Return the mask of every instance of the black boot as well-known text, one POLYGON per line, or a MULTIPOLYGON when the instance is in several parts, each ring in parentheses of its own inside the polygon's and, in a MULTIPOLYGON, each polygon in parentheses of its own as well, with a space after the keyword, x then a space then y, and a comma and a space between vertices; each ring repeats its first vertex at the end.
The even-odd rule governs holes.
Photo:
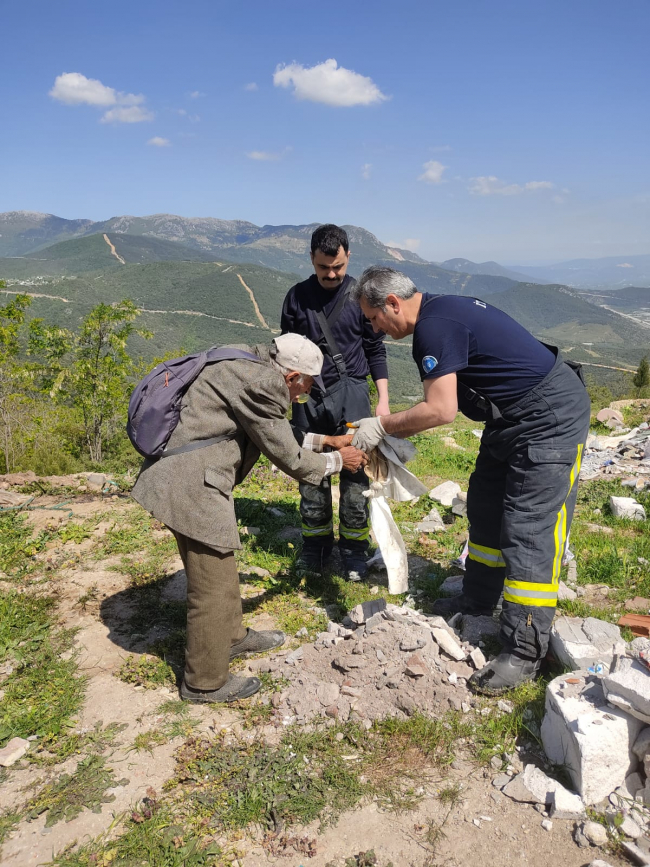
POLYGON ((432 606, 432 613, 448 619, 458 613, 465 615, 479 616, 484 615, 490 616, 493 612, 492 607, 478 602, 463 594, 460 595, 447 598, 441 598, 435 601, 432 606))
POLYGON ((504 650, 482 669, 471 676, 467 685, 475 692, 487 695, 498 695, 512 689, 521 684, 534 679, 540 670, 541 660, 527 658, 517 653, 504 650))

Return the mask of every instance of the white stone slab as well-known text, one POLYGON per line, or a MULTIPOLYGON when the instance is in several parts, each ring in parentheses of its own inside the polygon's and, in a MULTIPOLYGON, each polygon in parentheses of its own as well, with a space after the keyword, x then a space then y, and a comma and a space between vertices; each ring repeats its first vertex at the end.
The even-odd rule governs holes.
POLYGON ((429 493, 430 498, 437 501, 446 506, 451 506, 454 498, 461 490, 461 486, 457 483, 452 481, 446 481, 432 489, 429 493))
POLYGON ((574 787, 587 805, 593 805, 605 798, 618 786, 622 785, 629 774, 636 770, 637 760, 632 751, 632 747, 643 725, 639 720, 607 704, 600 679, 584 671, 556 678, 548 684, 546 694, 546 711, 541 729, 541 735, 544 748, 551 761, 566 768, 574 787), (570 684, 568 680, 580 680, 570 684))
POLYGON ((633 498, 627 497, 622 497, 610 496, 610 507, 613 515, 618 518, 625 518, 635 520, 646 520, 646 515, 644 507, 633 498))
POLYGON ((650 670, 638 660, 625 657, 619 657, 616 662, 615 670, 603 677, 603 688, 608 702, 646 723, 650 723, 650 670))
POLYGON ((588 668, 599 661, 609 668, 614 656, 625 652, 626 645, 621 636, 619 626, 593 618, 576 618, 560 617, 554 623, 551 629, 550 640, 551 649, 560 663, 573 670, 588 668))

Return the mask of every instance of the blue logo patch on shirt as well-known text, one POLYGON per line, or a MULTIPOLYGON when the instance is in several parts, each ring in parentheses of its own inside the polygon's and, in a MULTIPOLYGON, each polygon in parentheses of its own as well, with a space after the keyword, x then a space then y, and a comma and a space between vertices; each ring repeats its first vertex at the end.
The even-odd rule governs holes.
POLYGON ((433 356, 428 355, 423 358, 422 363, 423 368, 426 373, 433 371, 438 364, 438 360, 433 356))

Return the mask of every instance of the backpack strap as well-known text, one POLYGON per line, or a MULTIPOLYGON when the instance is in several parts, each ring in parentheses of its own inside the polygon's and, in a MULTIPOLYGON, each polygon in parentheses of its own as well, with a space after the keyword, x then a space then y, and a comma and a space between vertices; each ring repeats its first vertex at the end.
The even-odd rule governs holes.
MULTIPOLYGON (((228 347, 213 347, 206 352, 207 363, 239 359, 248 360, 257 363, 264 363, 262 359, 255 355, 244 350, 228 347)), ((160 455, 160 459, 196 450, 224 441, 229 440, 235 436, 228 434, 218 436, 206 439, 192 441, 182 446, 176 447, 172 449, 167 449, 160 455)))
POLYGON ((338 298, 336 303, 327 317, 322 308, 315 311, 315 313, 328 347, 330 355, 335 365, 340 378, 347 377, 347 368, 343 356, 340 351, 332 332, 331 327, 336 323, 345 304, 349 297, 354 281, 351 280, 348 285, 338 298))

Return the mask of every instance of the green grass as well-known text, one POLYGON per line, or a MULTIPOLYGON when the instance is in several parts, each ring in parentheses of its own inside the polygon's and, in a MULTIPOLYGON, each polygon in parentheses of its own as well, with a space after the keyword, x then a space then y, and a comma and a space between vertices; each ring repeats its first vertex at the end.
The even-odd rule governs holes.
POLYGON ((133 655, 129 655, 116 674, 119 679, 126 683, 150 689, 154 689, 164 685, 175 686, 176 678, 172 667, 163 660, 150 655, 143 655, 139 657, 133 655))
POLYGON ((27 818, 31 821, 47 811, 45 826, 50 827, 62 820, 69 822, 81 813, 83 809, 87 808, 97 813, 101 812, 102 805, 114 801, 116 796, 106 794, 108 789, 120 785, 126 785, 129 781, 125 779, 117 780, 112 769, 106 766, 104 757, 99 756, 90 756, 80 761, 73 775, 64 774, 55 781, 45 786, 27 805, 27 818))
POLYGON ((0 709, 0 746, 17 735, 24 738, 35 735, 40 739, 55 740, 67 732, 71 725, 71 719, 80 708, 84 693, 84 679, 79 676, 75 656, 63 659, 60 655, 71 649, 73 644, 73 631, 57 629, 54 614, 55 600, 12 591, 0 597, 0 662, 10 662, 15 670, 2 685, 5 693, 0 709))
POLYGON ((45 550, 47 542, 54 537, 54 531, 44 530, 34 535, 32 528, 27 522, 25 514, 17 511, 0 511, 0 561, 1 567, 7 577, 13 580, 20 580, 32 572, 37 565, 34 560, 35 555, 45 550))

